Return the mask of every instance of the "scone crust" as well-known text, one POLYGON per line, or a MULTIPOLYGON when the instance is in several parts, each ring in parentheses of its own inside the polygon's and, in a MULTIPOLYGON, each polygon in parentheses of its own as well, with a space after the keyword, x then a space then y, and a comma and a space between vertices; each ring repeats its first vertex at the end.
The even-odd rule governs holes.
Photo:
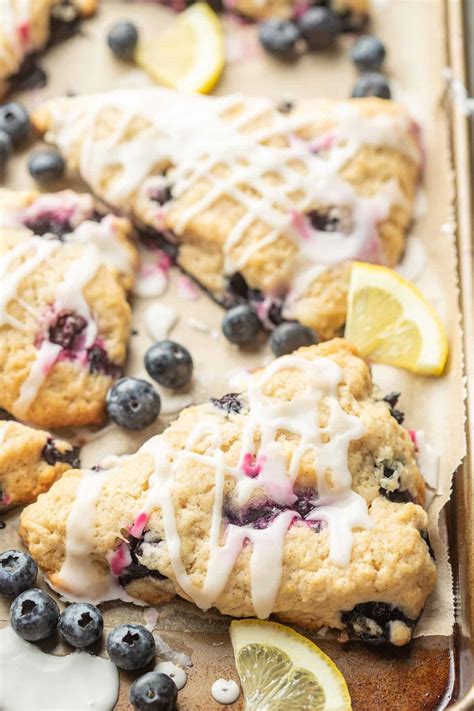
MULTIPOLYGON (((298 293, 292 294, 302 247, 288 229, 273 236, 270 224, 257 211, 237 241, 229 246, 228 241, 239 223, 249 216, 244 197, 238 200, 225 189, 212 200, 205 200, 220 182, 224 184, 238 170, 238 166, 217 161, 214 166, 161 208, 147 193, 147 185, 164 178, 172 166, 165 158, 155 163, 138 188, 121 197, 121 204, 138 223, 159 231, 177 243, 177 263, 227 306, 229 279, 236 271, 243 277, 248 288, 276 300, 283 298, 283 315, 312 327, 325 339, 339 334, 345 319, 350 262, 346 260, 329 264, 307 282, 298 293)), ((310 145, 337 132, 349 115, 358 116, 362 125, 373 121, 392 124, 394 129, 383 144, 362 141, 359 148, 342 166, 337 174, 357 200, 379 199, 380 195, 396 193, 389 210, 374 226, 378 254, 356 257, 395 266, 404 251, 406 231, 410 223, 420 167, 420 153, 415 125, 401 106, 386 100, 367 98, 340 102, 328 100, 310 100, 298 102, 286 120, 270 101, 255 119, 245 122, 242 133, 264 137, 255 139, 257 146, 275 150, 288 147, 295 141, 310 145)), ((163 137, 147 109, 146 94, 134 92, 128 102, 117 94, 69 99, 55 99, 38 108, 33 117, 37 129, 59 145, 72 171, 78 171, 100 197, 113 203, 116 181, 126 173, 127 166, 114 165, 89 173, 89 161, 82 157, 87 133, 88 149, 114 134, 129 111, 129 125, 121 141, 132 141, 141 135, 153 135, 158 143, 163 137), (68 127, 77 121, 92 128, 72 134, 68 127)), ((241 97, 241 103, 221 114, 222 122, 237 121, 255 109, 257 99, 241 97)), ((159 111, 160 102, 177 102, 174 94, 161 90, 152 90, 148 95, 159 111)), ((299 216, 300 220, 315 210, 324 213, 329 207, 314 199, 299 216)), ((263 180, 275 188, 279 183, 270 164, 263 180)), ((244 184, 240 189, 252 200, 256 187, 244 184)), ((306 172, 305 164, 295 159, 290 162, 295 170, 306 172)), ((286 215, 281 205, 275 202, 275 213, 286 215)), ((354 212, 345 217, 343 206, 340 219, 354 220, 354 212)), ((213 102, 217 99, 200 97, 197 101, 213 102)), ((193 114, 192 107, 183 105, 183 111, 193 114)))
POLYGON ((0 453, 0 511, 4 511, 19 505, 27 504, 36 500, 39 494, 46 492, 56 480, 78 460, 77 450, 70 444, 64 440, 55 438, 48 432, 31 428, 14 421, 0 420, 0 436, 1 440, 0 453), (50 450, 54 449, 58 458, 55 463, 48 463, 47 459, 53 460, 45 449, 48 444, 50 450))
MULTIPOLYGON (((366 434, 349 445, 349 461, 354 490, 368 502, 373 529, 356 529, 350 564, 342 568, 330 561, 328 531, 323 527, 318 533, 304 525, 291 525, 285 536, 283 574, 273 612, 284 620, 312 628, 327 626, 341 629, 346 626, 345 618, 357 605, 379 602, 396 609, 405 634, 409 637, 435 581, 435 567, 424 539, 428 523, 423 506, 424 484, 415 460, 413 444, 407 432, 397 423, 372 387, 369 369, 346 342, 337 340, 298 351, 298 355, 311 360, 324 356, 336 362, 343 370, 344 376, 339 388, 339 401, 343 409, 362 418, 366 434), (380 493, 384 472, 379 463, 396 459, 401 464, 399 485, 409 492, 410 503, 394 503, 380 493)), ((98 501, 94 520, 92 561, 98 570, 106 570, 109 553, 123 542, 123 532, 130 528, 143 507, 154 466, 152 458, 147 452, 139 452, 122 463, 106 481, 98 501)), ((181 557, 197 586, 204 581, 207 566, 209 525, 214 501, 213 475, 208 466, 186 459, 173 486, 173 500, 181 544, 181 557)), ((48 493, 23 512, 20 533, 27 547, 55 585, 61 587, 60 571, 65 555, 66 524, 82 475, 81 471, 70 471, 48 493)), ((128 592, 152 604, 159 604, 176 593, 190 600, 178 583, 167 551, 161 509, 152 512, 139 548, 135 548, 138 563, 150 571, 150 575, 123 581, 128 592)), ((183 448, 195 424, 206 418, 213 417, 223 433, 223 448, 226 463, 233 466, 238 460, 243 424, 247 416, 244 403, 242 413, 227 412, 208 404, 186 409, 162 436, 163 445, 178 451, 183 448)), ((214 604, 222 613, 240 617, 253 616, 249 574, 251 546, 243 546, 223 591, 214 604)), ((268 393, 284 399, 305 386, 301 372, 282 370, 269 381, 268 393)), ((304 491, 315 485, 315 473, 312 462, 303 457, 296 482, 297 490, 304 491)), ((294 437, 284 431, 279 434, 279 443, 290 453, 296 445, 294 437)), ((234 506, 233 480, 225 479, 225 506, 234 506)), ((205 455, 211 445, 205 437, 192 450, 205 455)), ((256 494, 250 505, 260 505, 260 494, 256 494)))
MULTIPOLYGON (((60 237, 52 254, 37 264, 16 286, 13 297, 6 306, 6 317, 0 329, 0 407, 22 419, 42 427, 76 426, 102 422, 105 414, 105 394, 125 361, 131 318, 131 312, 125 289, 132 286, 138 257, 136 249, 130 241, 131 227, 128 220, 107 215, 98 223, 91 221, 87 214, 85 221, 79 213, 78 224, 66 229, 66 235, 60 237), (97 231, 104 229, 103 236, 117 239, 117 246, 127 257, 127 271, 123 272, 102 262, 82 292, 98 334, 96 340, 107 355, 114 368, 113 374, 105 369, 87 367, 64 352, 49 369, 27 409, 20 412, 17 405, 22 385, 30 375, 43 340, 48 338, 48 328, 54 315, 51 310, 55 301, 58 285, 76 261, 86 256, 87 242, 67 241, 74 237, 76 228, 85 226, 97 231)), ((48 214, 51 204, 60 211, 65 205, 73 210, 76 202, 86 201, 89 212, 94 212, 94 200, 66 191, 50 196, 29 191, 19 192, 0 190, 0 201, 4 227, 0 227, 0 258, 8 259, 13 250, 26 248, 9 267, 16 270, 39 249, 43 241, 51 239, 48 234, 37 237, 24 221, 26 216, 48 214)))

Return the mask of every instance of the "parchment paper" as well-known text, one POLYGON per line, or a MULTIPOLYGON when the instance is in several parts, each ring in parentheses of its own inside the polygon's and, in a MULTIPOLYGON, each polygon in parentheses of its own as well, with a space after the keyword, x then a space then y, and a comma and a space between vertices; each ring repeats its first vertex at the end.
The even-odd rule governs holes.
MULTIPOLYGON (((374 379, 386 392, 401 390, 400 408, 406 413, 405 427, 425 430, 426 438, 440 453, 439 492, 429 508, 432 538, 438 565, 438 584, 417 627, 416 635, 450 635, 454 618, 451 575, 446 548, 438 531, 438 515, 450 494, 452 477, 465 453, 461 335, 457 285, 452 172, 447 121, 442 107, 445 28, 441 0, 380 0, 375 3, 373 29, 389 48, 386 68, 394 88, 394 98, 406 103, 423 127, 427 159, 419 211, 410 238, 422 241, 428 261, 417 283, 436 308, 446 326, 450 345, 450 356, 445 376, 437 379, 424 378, 385 366, 373 366, 374 379)), ((128 374, 144 377, 143 352, 152 342, 142 320, 146 308, 156 301, 172 307, 179 315, 171 337, 187 346, 194 357, 195 375, 189 394, 195 403, 228 392, 228 376, 237 369, 261 365, 270 354, 266 350, 240 352, 228 343, 220 333, 222 310, 202 293, 194 301, 183 297, 179 273, 173 271, 167 292, 158 299, 134 300, 134 324, 137 334, 131 337, 128 374)), ((133 18, 145 35, 154 35, 172 19, 172 12, 148 2, 133 4, 103 0, 99 15, 84 25, 83 34, 55 48, 40 62, 50 75, 47 87, 22 95, 22 99, 31 106, 48 97, 70 91, 78 93, 98 91, 120 86, 143 86, 150 82, 140 70, 114 60, 105 43, 106 30, 114 20, 133 18)), ((338 52, 305 56, 295 65, 284 65, 262 53, 258 45, 254 27, 226 19, 229 61, 217 93, 241 91, 284 99, 322 95, 347 98, 357 75, 345 53, 351 38, 343 38, 338 52)), ((224 618, 216 613, 203 613, 187 603, 180 601, 165 606, 158 611, 158 628, 178 631, 182 651, 203 657, 215 680, 222 666, 228 676, 232 666, 224 618), (216 652, 206 639, 206 629, 214 633, 213 644, 226 645, 216 652), (192 630, 199 630, 199 636, 188 634, 192 630)), ((133 453, 142 442, 163 429, 173 415, 166 415, 148 430, 132 435, 112 425, 97 435, 82 431, 76 435, 90 440, 82 450, 82 465, 91 466, 107 454, 133 453)), ((143 622, 142 610, 121 604, 107 604, 106 626, 112 626, 126 619, 143 622)), ((7 175, 7 186, 22 188, 34 186, 25 169, 27 153, 14 160, 7 175)), ((6 517, 7 528, 0 532, 1 548, 17 545, 14 513, 6 517)), ((209 698, 205 708, 221 708, 209 698)), ((6 608, 0 620, 8 618, 6 608)))

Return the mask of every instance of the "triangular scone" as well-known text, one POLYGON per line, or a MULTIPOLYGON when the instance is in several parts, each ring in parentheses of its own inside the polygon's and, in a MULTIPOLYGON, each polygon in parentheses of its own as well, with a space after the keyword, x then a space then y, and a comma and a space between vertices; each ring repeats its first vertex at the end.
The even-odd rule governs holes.
POLYGON ((99 600, 131 596, 156 605, 178 594, 205 609, 215 607, 225 614, 239 617, 275 613, 282 619, 309 627, 348 628, 364 639, 388 640, 397 645, 408 642, 437 574, 427 536, 428 517, 423 509, 424 483, 416 464, 414 446, 407 430, 400 426, 372 383, 369 368, 345 341, 336 340, 279 358, 250 378, 247 393, 233 394, 184 411, 164 432, 145 443, 138 453, 96 471, 71 471, 22 513, 20 532, 26 545, 58 591, 73 598, 99 600))
POLYGON ((79 450, 64 440, 55 438, 47 432, 29 427, 14 421, 0 420, 0 512, 19 505, 30 503, 50 488, 53 482, 69 469, 79 466, 79 450))
POLYGON ((0 406, 20 419, 45 428, 100 423, 104 417, 106 392, 124 365, 130 328, 130 307, 127 301, 127 289, 132 287, 137 261, 137 252, 131 241, 131 225, 127 219, 104 213, 92 197, 70 191, 48 194, 0 190, 0 271, 1 293, 0 328, 0 406))
MULTIPOLYGON (((297 16, 298 12, 305 5, 297 0, 223 0, 224 7, 232 12, 237 12, 249 18, 258 20, 271 17, 275 17, 288 19, 297 16)), ((369 0, 330 0, 326 4, 340 17, 342 30, 360 30, 366 22, 369 11, 369 0)))
POLYGON ((46 139, 58 145, 73 171, 77 171, 101 199, 127 212, 141 224, 162 234, 175 245, 177 262, 225 305, 248 299, 255 303, 261 320, 296 319, 316 329, 324 337, 332 337, 344 323, 350 260, 362 260, 395 265, 403 252, 406 230, 409 224, 422 159, 416 125, 402 107, 392 102, 373 98, 344 101, 324 100, 302 101, 282 114, 272 100, 240 96, 211 97, 184 95, 160 88, 145 90, 121 90, 98 95, 50 100, 37 110, 33 120, 46 139))
POLYGON ((20 71, 25 60, 46 47, 50 39, 54 38, 55 26, 61 23, 61 18, 68 22, 73 22, 76 15, 87 16, 93 14, 96 9, 98 0, 47 0, 1 0, 0 5, 0 97, 7 91, 16 74, 20 71))

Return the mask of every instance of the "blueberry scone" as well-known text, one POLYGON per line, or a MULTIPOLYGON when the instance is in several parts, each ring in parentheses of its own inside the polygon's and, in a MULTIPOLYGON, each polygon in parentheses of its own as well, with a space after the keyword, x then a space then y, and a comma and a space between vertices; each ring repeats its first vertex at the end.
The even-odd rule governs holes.
POLYGON ((53 99, 40 107, 33 118, 38 129, 59 146, 71 169, 79 173, 101 199, 128 212, 139 224, 168 241, 178 264, 225 306, 247 300, 254 304, 260 319, 269 327, 283 319, 297 320, 316 329, 323 338, 333 337, 344 324, 349 270, 352 259, 395 265, 404 251, 405 232, 410 222, 421 160, 417 126, 402 107, 389 101, 372 98, 345 101, 310 100, 278 107, 272 100, 237 95, 218 97, 183 95, 160 88, 147 90, 121 90, 93 96, 53 99))
POLYGON ((130 307, 127 300, 127 289, 132 286, 138 254, 131 240, 131 225, 127 219, 104 213, 90 196, 67 191, 51 194, 0 190, 0 277, 1 285, 0 334, 0 406, 17 418, 44 427, 53 427, 99 423, 103 418, 106 391, 123 369, 130 327, 130 307))
POLYGON ((328 5, 340 18, 343 29, 348 31, 361 29, 366 22, 369 11, 369 0, 316 0, 316 2, 298 2, 298 0, 223 0, 224 7, 232 12, 236 11, 249 18, 259 20, 269 17, 276 17, 288 19, 296 15, 299 8, 312 5, 328 5))
POLYGON ((70 471, 23 513, 20 528, 23 540, 56 589, 74 599, 136 598, 157 605, 177 594, 205 609, 215 606, 222 613, 239 617, 277 615, 280 619, 314 629, 323 626, 347 630, 364 639, 387 640, 399 646, 408 642, 437 574, 427 535, 428 518, 423 508, 425 485, 416 464, 413 443, 371 381, 369 368, 345 341, 337 339, 281 357, 250 378, 246 393, 232 394, 186 410, 163 433, 147 441, 137 453, 107 468, 70 471))
POLYGON ((65 471, 79 466, 79 450, 64 440, 55 438, 47 432, 31 428, 14 421, 0 420, 0 511, 4 511, 15 506, 30 503, 49 488, 65 471))
POLYGON ((63 26, 71 26, 82 16, 87 16, 93 14, 97 6, 98 0, 1 0, 0 5, 0 98, 15 82, 15 78, 22 70, 27 60, 46 47, 51 39, 63 31, 63 26))

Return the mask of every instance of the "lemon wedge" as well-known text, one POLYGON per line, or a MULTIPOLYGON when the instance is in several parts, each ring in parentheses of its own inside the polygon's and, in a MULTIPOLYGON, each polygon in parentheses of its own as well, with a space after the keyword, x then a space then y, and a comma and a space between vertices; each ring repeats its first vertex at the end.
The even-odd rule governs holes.
POLYGON ((332 660, 308 639, 286 626, 276 623, 250 619, 231 622, 230 633, 238 672, 245 699, 245 711, 350 711, 352 707, 349 692, 343 676, 332 660))
POLYGON ((386 267, 357 262, 352 265, 348 299, 348 308, 345 332, 345 338, 357 347, 362 356, 370 357, 373 361, 391 365, 424 375, 442 375, 448 355, 448 344, 443 325, 435 311, 417 287, 393 270, 386 267))
POLYGON ((139 44, 135 54, 135 60, 156 82, 181 91, 207 93, 211 91, 220 77, 224 67, 225 59, 224 34, 220 20, 207 3, 200 2, 193 5, 174 19, 171 25, 158 35, 139 44))

